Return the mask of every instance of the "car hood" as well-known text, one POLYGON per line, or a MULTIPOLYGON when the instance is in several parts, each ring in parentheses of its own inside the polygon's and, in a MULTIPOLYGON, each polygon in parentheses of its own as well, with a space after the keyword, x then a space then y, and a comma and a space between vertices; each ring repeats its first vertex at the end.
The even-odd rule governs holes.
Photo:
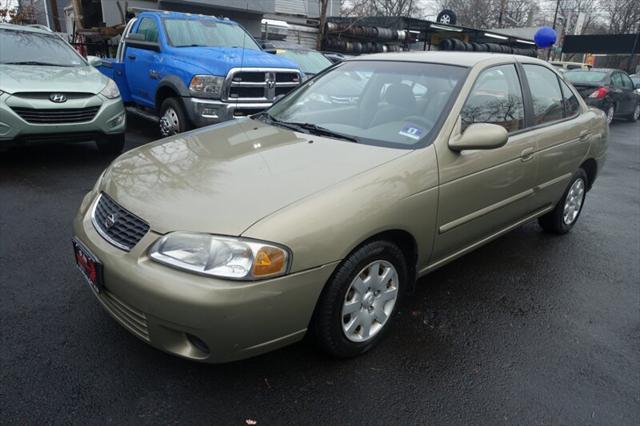
POLYGON ((162 233, 178 230, 233 235, 239 235, 257 221, 288 205, 358 174, 410 152, 405 150, 371 146, 300 133, 248 119, 244 119, 179 135, 152 143, 131 151, 118 158, 103 175, 100 188, 126 209, 147 221, 153 230, 162 233))
POLYGON ((272 68, 285 68, 300 69, 296 64, 282 57, 262 51, 250 49, 215 47, 184 47, 182 48, 175 48, 176 52, 176 59, 194 64, 204 69, 213 75, 225 76, 231 68, 245 67, 272 68))
POLYGON ((12 65, 0 64, 0 90, 10 93, 23 92, 83 92, 96 94, 103 90, 109 80, 94 68, 90 66, 68 67, 22 65, 12 65))

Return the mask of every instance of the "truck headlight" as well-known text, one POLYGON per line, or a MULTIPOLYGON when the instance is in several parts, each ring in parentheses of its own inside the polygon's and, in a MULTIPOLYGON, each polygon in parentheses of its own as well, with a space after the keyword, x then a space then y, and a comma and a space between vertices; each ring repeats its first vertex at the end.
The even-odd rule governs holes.
POLYGON ((157 262, 194 273, 227 279, 248 281, 274 277, 284 275, 288 269, 290 256, 287 249, 268 243, 257 241, 198 233, 180 232, 174 232, 164 236, 151 246, 149 256, 157 262))
POLYGON ((109 79, 106 86, 105 87, 100 93, 100 94, 109 99, 114 99, 119 97, 120 93, 116 83, 113 80, 109 79))
POLYGON ((193 96, 212 98, 220 98, 222 93, 222 89, 224 82, 224 77, 205 75, 197 75, 192 78, 189 86, 189 90, 193 96))

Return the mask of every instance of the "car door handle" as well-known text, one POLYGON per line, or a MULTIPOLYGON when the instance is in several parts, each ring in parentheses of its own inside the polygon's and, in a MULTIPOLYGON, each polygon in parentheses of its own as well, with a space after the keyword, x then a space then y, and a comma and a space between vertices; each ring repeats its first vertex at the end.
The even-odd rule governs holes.
POLYGON ((579 139, 582 140, 587 140, 590 135, 588 130, 582 130, 579 134, 579 139))
POLYGON ((520 156, 522 162, 528 161, 533 158, 535 150, 533 149, 535 148, 529 147, 531 148, 527 148, 522 151, 520 156))
POLYGON ((134 55, 128 55, 128 58, 131 60, 135 60, 136 58, 136 56, 134 55))
POLYGON ((159 72, 155 70, 149 70, 149 77, 152 79, 157 80, 159 77, 159 72))

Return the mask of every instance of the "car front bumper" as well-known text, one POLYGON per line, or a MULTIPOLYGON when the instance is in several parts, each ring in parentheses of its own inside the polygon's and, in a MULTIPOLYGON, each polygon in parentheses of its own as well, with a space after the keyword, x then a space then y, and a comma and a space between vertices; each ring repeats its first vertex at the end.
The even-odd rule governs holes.
POLYGON ((48 98, 28 97, 21 97, 5 93, 0 96, 0 147, 23 142, 71 142, 94 139, 104 135, 123 134, 126 127, 126 114, 121 98, 108 99, 100 95, 93 95, 77 99, 70 99, 63 104, 54 104, 48 98), (48 122, 30 122, 20 116, 13 108, 28 108, 39 112, 56 111, 63 109, 80 109, 94 107, 99 108, 92 119, 83 122, 67 123, 57 123, 55 118, 48 122))
POLYGON ((152 261, 147 254, 148 248, 160 235, 150 230, 129 253, 111 245, 98 234, 91 221, 91 212, 97 195, 93 190, 86 197, 74 222, 74 234, 103 264, 104 291, 95 294, 106 310, 130 332, 151 345, 166 352, 193 360, 214 363, 234 361, 267 352, 302 339, 310 321, 317 299, 338 262, 277 278, 255 282, 237 282, 205 277, 177 270, 152 261))
POLYGON ((189 120, 197 127, 201 127, 218 123, 236 118, 244 117, 261 111, 268 108, 273 104, 267 103, 224 102, 217 100, 185 97, 184 102, 189 120))

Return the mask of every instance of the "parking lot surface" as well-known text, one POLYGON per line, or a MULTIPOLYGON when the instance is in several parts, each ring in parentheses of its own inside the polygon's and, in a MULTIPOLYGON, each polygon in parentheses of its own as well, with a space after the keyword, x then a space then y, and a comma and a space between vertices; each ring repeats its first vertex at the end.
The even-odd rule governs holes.
MULTIPOLYGON (((72 219, 83 197, 110 161, 98 154, 93 144, 28 147, 0 153, 0 414, 2 423, 167 423, 246 424, 249 419, 261 424, 313 423, 344 424, 636 424, 640 416, 640 158, 640 123, 613 123, 607 163, 587 199, 580 220, 571 233, 562 237, 545 234, 533 222, 423 278, 402 308, 386 340, 369 354, 353 360, 330 360, 305 342, 256 358, 225 365, 204 365, 182 360, 153 349, 129 334, 104 312, 74 266, 71 247, 72 219)), ((158 137, 154 125, 131 119, 126 150, 158 137)))

